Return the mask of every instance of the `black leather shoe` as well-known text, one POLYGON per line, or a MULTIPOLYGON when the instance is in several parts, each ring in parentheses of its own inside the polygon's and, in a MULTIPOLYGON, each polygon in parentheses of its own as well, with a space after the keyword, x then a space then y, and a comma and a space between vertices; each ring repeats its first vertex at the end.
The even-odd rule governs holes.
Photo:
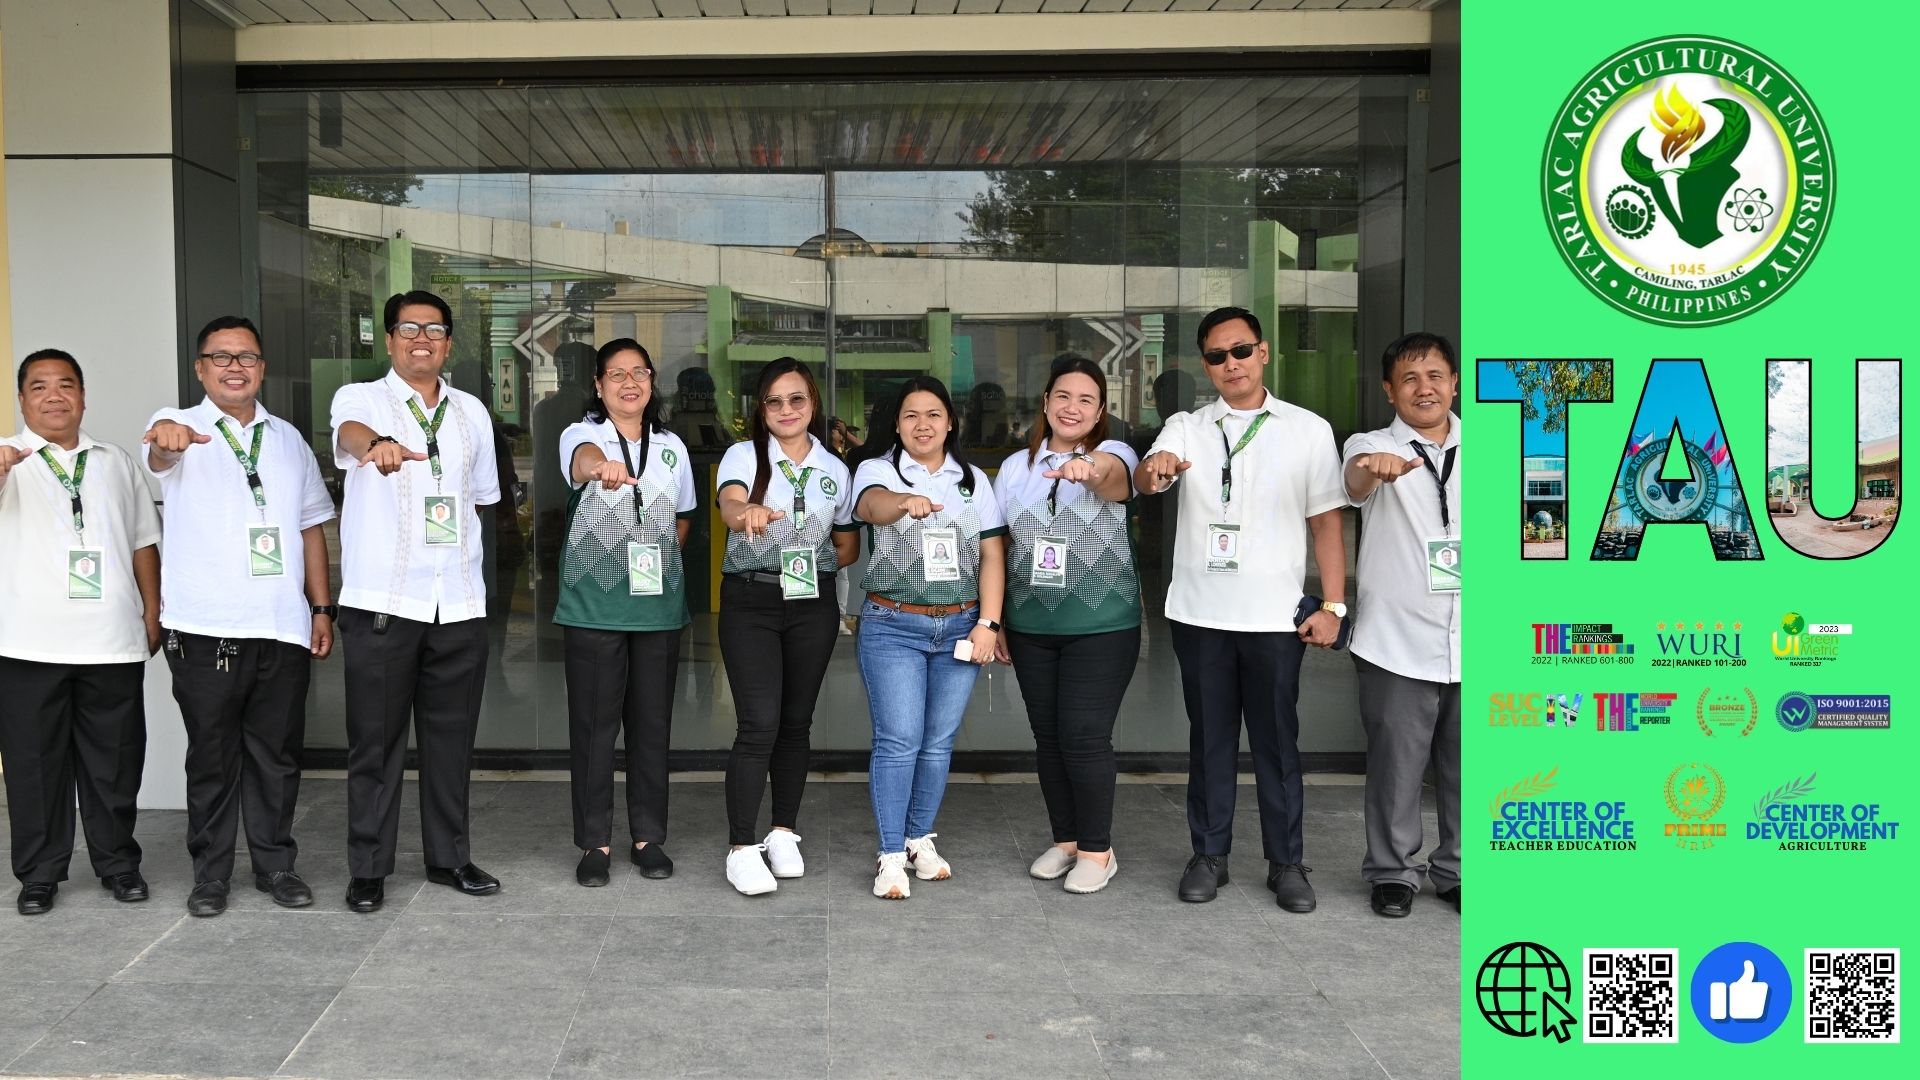
POLYGON ((29 882, 23 884, 17 899, 17 909, 20 915, 32 915, 48 913, 54 906, 58 888, 57 883, 47 882, 29 882))
POLYGON ((671 878, 673 871, 673 862, 657 843, 649 843, 643 848, 629 848, 630 859, 640 870, 641 876, 650 879, 662 879, 671 878))
POLYGON ((583 887, 603 887, 609 884, 610 854, 595 848, 584 851, 576 869, 576 882, 583 887))
POLYGON ((1179 899, 1186 902, 1201 903, 1215 900, 1219 887, 1229 883, 1229 878, 1227 857, 1196 854, 1189 861, 1178 886, 1179 899))
POLYGON ((1453 906, 1458 913, 1461 909, 1461 888, 1458 884, 1450 888, 1437 893, 1438 899, 1453 906))
POLYGON ((111 890, 116 901, 123 902, 139 902, 149 899, 149 890, 147 882, 137 871, 129 871, 100 878, 101 886, 111 890))
POLYGON ((351 878, 346 894, 346 903, 349 909, 357 913, 370 913, 378 911, 384 905, 384 878, 356 878, 351 878))
POLYGON ((1311 872, 1311 868, 1296 864, 1270 864, 1267 885, 1270 890, 1275 892, 1278 906, 1285 910, 1296 913, 1312 912, 1318 906, 1314 892, 1305 875, 1311 872))
POLYGON ((310 906, 314 899, 311 889, 297 873, 288 870, 255 875, 255 886, 258 891, 268 893, 276 905, 285 908, 299 908, 310 906))
POLYGON ((1415 893, 1412 887, 1400 882, 1384 882, 1373 885, 1371 892, 1371 908, 1376 914, 1390 918, 1402 918, 1410 915, 1415 893))
POLYGON ((195 917, 210 917, 222 915, 227 909, 229 893, 229 882, 218 880, 196 883, 189 896, 186 906, 188 913, 195 917))
POLYGON ((479 896, 497 893, 500 889, 500 882, 470 862, 456 869, 428 867, 426 876, 429 882, 450 886, 467 895, 479 896))

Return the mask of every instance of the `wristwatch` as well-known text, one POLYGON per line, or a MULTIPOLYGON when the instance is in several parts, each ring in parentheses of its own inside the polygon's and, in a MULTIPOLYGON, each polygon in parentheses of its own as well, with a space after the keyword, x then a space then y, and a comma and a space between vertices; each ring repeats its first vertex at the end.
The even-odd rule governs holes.
POLYGON ((977 625, 984 627, 992 631, 997 632, 1002 629, 1003 624, 983 617, 977 620, 977 625))
POLYGON ((310 609, 312 615, 324 615, 332 619, 337 619, 339 614, 340 609, 337 604, 330 604, 326 605, 312 605, 310 609))
POLYGON ((1329 601, 1322 603, 1321 610, 1334 614, 1337 619, 1345 619, 1348 612, 1347 604, 1329 601))

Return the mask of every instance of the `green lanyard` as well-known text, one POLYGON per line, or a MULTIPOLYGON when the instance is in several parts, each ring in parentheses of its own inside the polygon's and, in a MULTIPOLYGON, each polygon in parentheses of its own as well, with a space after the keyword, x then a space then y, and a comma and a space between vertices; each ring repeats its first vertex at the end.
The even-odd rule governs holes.
POLYGON ((430 422, 413 397, 406 400, 409 409, 426 436, 428 453, 432 475, 437 481, 443 476, 437 435, 448 406, 448 400, 444 395, 430 422))
POLYGON ((801 469, 797 476, 791 464, 786 459, 780 459, 777 464, 794 491, 794 521, 796 530, 804 527, 806 518, 806 486, 814 467, 809 466, 801 469))
POLYGON ((1234 458, 1248 446, 1267 420, 1273 414, 1263 411, 1254 418, 1236 444, 1229 446, 1225 431, 1224 416, 1217 421, 1221 432, 1226 455, 1222 463, 1221 480, 1221 500, 1223 507, 1230 504, 1232 484, 1232 463, 1234 458))
POLYGON ((73 527, 84 543, 84 518, 81 491, 81 486, 85 474, 89 450, 81 450, 75 458, 75 467, 71 479, 53 456, 48 446, 42 446, 38 452, 54 474, 57 480, 70 496, 73 527))
POLYGON ((266 425, 264 421, 257 423, 251 443, 251 452, 244 451, 223 417, 216 424, 242 467, 256 507, 264 509, 266 505, 263 486, 258 473, 258 466, 266 425))

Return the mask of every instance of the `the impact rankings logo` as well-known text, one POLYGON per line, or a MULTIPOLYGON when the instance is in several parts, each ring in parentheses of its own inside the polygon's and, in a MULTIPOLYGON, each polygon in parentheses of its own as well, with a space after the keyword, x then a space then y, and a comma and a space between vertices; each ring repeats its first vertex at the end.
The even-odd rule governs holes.
MULTIPOLYGON (((1687 730, 1719 750, 1661 760, 1637 753, 1651 744, 1591 732, 1638 732, 1640 723, 1589 719, 1612 697, 1568 671, 1530 680, 1524 649, 1468 657, 1469 693, 1488 704, 1488 723, 1470 724, 1469 767, 1491 793, 1489 833, 1466 827, 1470 871, 1497 862, 1500 888, 1476 914, 1466 952, 1465 1075, 1509 1075, 1517 1059, 1475 1048, 1577 1044, 1549 1055, 1569 1076, 1610 1075, 1628 1062, 1579 1044, 1679 1043, 1673 1069, 1711 1062, 1708 1046, 1766 1040, 1900 1049, 1899 941, 1906 916, 1846 907, 1828 888, 1791 886, 1814 865, 1850 869, 1871 858, 1898 859, 1899 817, 1877 800, 1907 773, 1878 757, 1832 798, 1812 768, 1778 769, 1783 741, 1820 727, 1888 733, 1892 695, 1872 692, 1873 669, 1841 664, 1839 642, 1855 628, 1778 615, 1797 590, 1828 585, 1836 561, 1859 558, 1889 538, 1899 510, 1898 362, 1858 362, 1857 471, 1825 467, 1820 500, 1851 512, 1833 519, 1813 510, 1811 365, 1771 358, 1817 347, 1843 353, 1886 336, 1831 309, 1857 282, 1810 285, 1792 316, 1727 330, 1800 284, 1827 243, 1838 191, 1835 149, 1817 95, 1788 68, 1797 57, 1861 39, 1871 12, 1846 31, 1768 37, 1788 61, 1727 37, 1665 32, 1602 58, 1563 91, 1541 80, 1544 69, 1576 70, 1591 54, 1538 26, 1515 29, 1522 6, 1484 2, 1466 15, 1467 121, 1463 155, 1478 171, 1500 166, 1491 147, 1514 145, 1516 118, 1551 115, 1535 179, 1547 233, 1523 237, 1512 216, 1513 182, 1468 189, 1465 232, 1489 241, 1468 249, 1464 322, 1481 332, 1477 354, 1528 358, 1477 363, 1476 404, 1520 404, 1521 513, 1472 526, 1494 549, 1527 580, 1496 581, 1467 612, 1471 642, 1506 639, 1528 625, 1533 666, 1582 667, 1616 685, 1661 667, 1658 716, 1694 714, 1687 730), (1576 487, 1569 422, 1579 405, 1617 405, 1612 378, 1621 340, 1636 342, 1630 362, 1652 361, 1597 522, 1599 491, 1576 487), (1765 464, 1735 462, 1730 434, 1761 418, 1717 401, 1710 375, 1766 369, 1765 464), (1499 277, 1532 244, 1550 245, 1586 293, 1530 281, 1516 310, 1499 277), (1482 74, 1522 40, 1558 42, 1520 76, 1482 74), (1538 752, 1525 727, 1542 730, 1580 768, 1518 764, 1510 754, 1538 752), (1668 606, 1650 634, 1628 614, 1652 600, 1668 606), (1538 901, 1568 889, 1569 916, 1543 912, 1538 901), (1644 325, 1636 330, 1592 310, 1592 298, 1644 325), (1652 532, 1675 534, 1651 561, 1641 547, 1652 532), (1737 878, 1753 887, 1745 898, 1723 889, 1737 878)), ((1668 9, 1667 18, 1721 29, 1788 9, 1701 1, 1668 9)), ((1897 616, 1886 592, 1832 591, 1817 598, 1827 608, 1897 616)), ((1804 1067, 1773 1059, 1731 1068, 1744 1077, 1804 1074, 1804 1067)), ((1513 472, 1491 468, 1473 481, 1511 506, 1513 472)), ((1876 1076, 1896 1058, 1852 1061, 1876 1076)), ((1831 84, 1831 53, 1819 52, 1821 70, 1831 84)))

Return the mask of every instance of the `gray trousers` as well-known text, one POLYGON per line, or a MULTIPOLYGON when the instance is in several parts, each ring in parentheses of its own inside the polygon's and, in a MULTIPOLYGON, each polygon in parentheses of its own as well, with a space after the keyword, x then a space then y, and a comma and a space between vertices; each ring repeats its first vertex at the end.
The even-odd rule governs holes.
POLYGON ((1418 889, 1424 873, 1437 892, 1460 885, 1461 684, 1408 679, 1356 656, 1361 716, 1368 739, 1368 761, 1365 796, 1366 852, 1361 869, 1370 883, 1401 882, 1418 889), (1439 836, 1427 866, 1414 861, 1424 845, 1421 805, 1422 783, 1429 764, 1433 768, 1439 836))

